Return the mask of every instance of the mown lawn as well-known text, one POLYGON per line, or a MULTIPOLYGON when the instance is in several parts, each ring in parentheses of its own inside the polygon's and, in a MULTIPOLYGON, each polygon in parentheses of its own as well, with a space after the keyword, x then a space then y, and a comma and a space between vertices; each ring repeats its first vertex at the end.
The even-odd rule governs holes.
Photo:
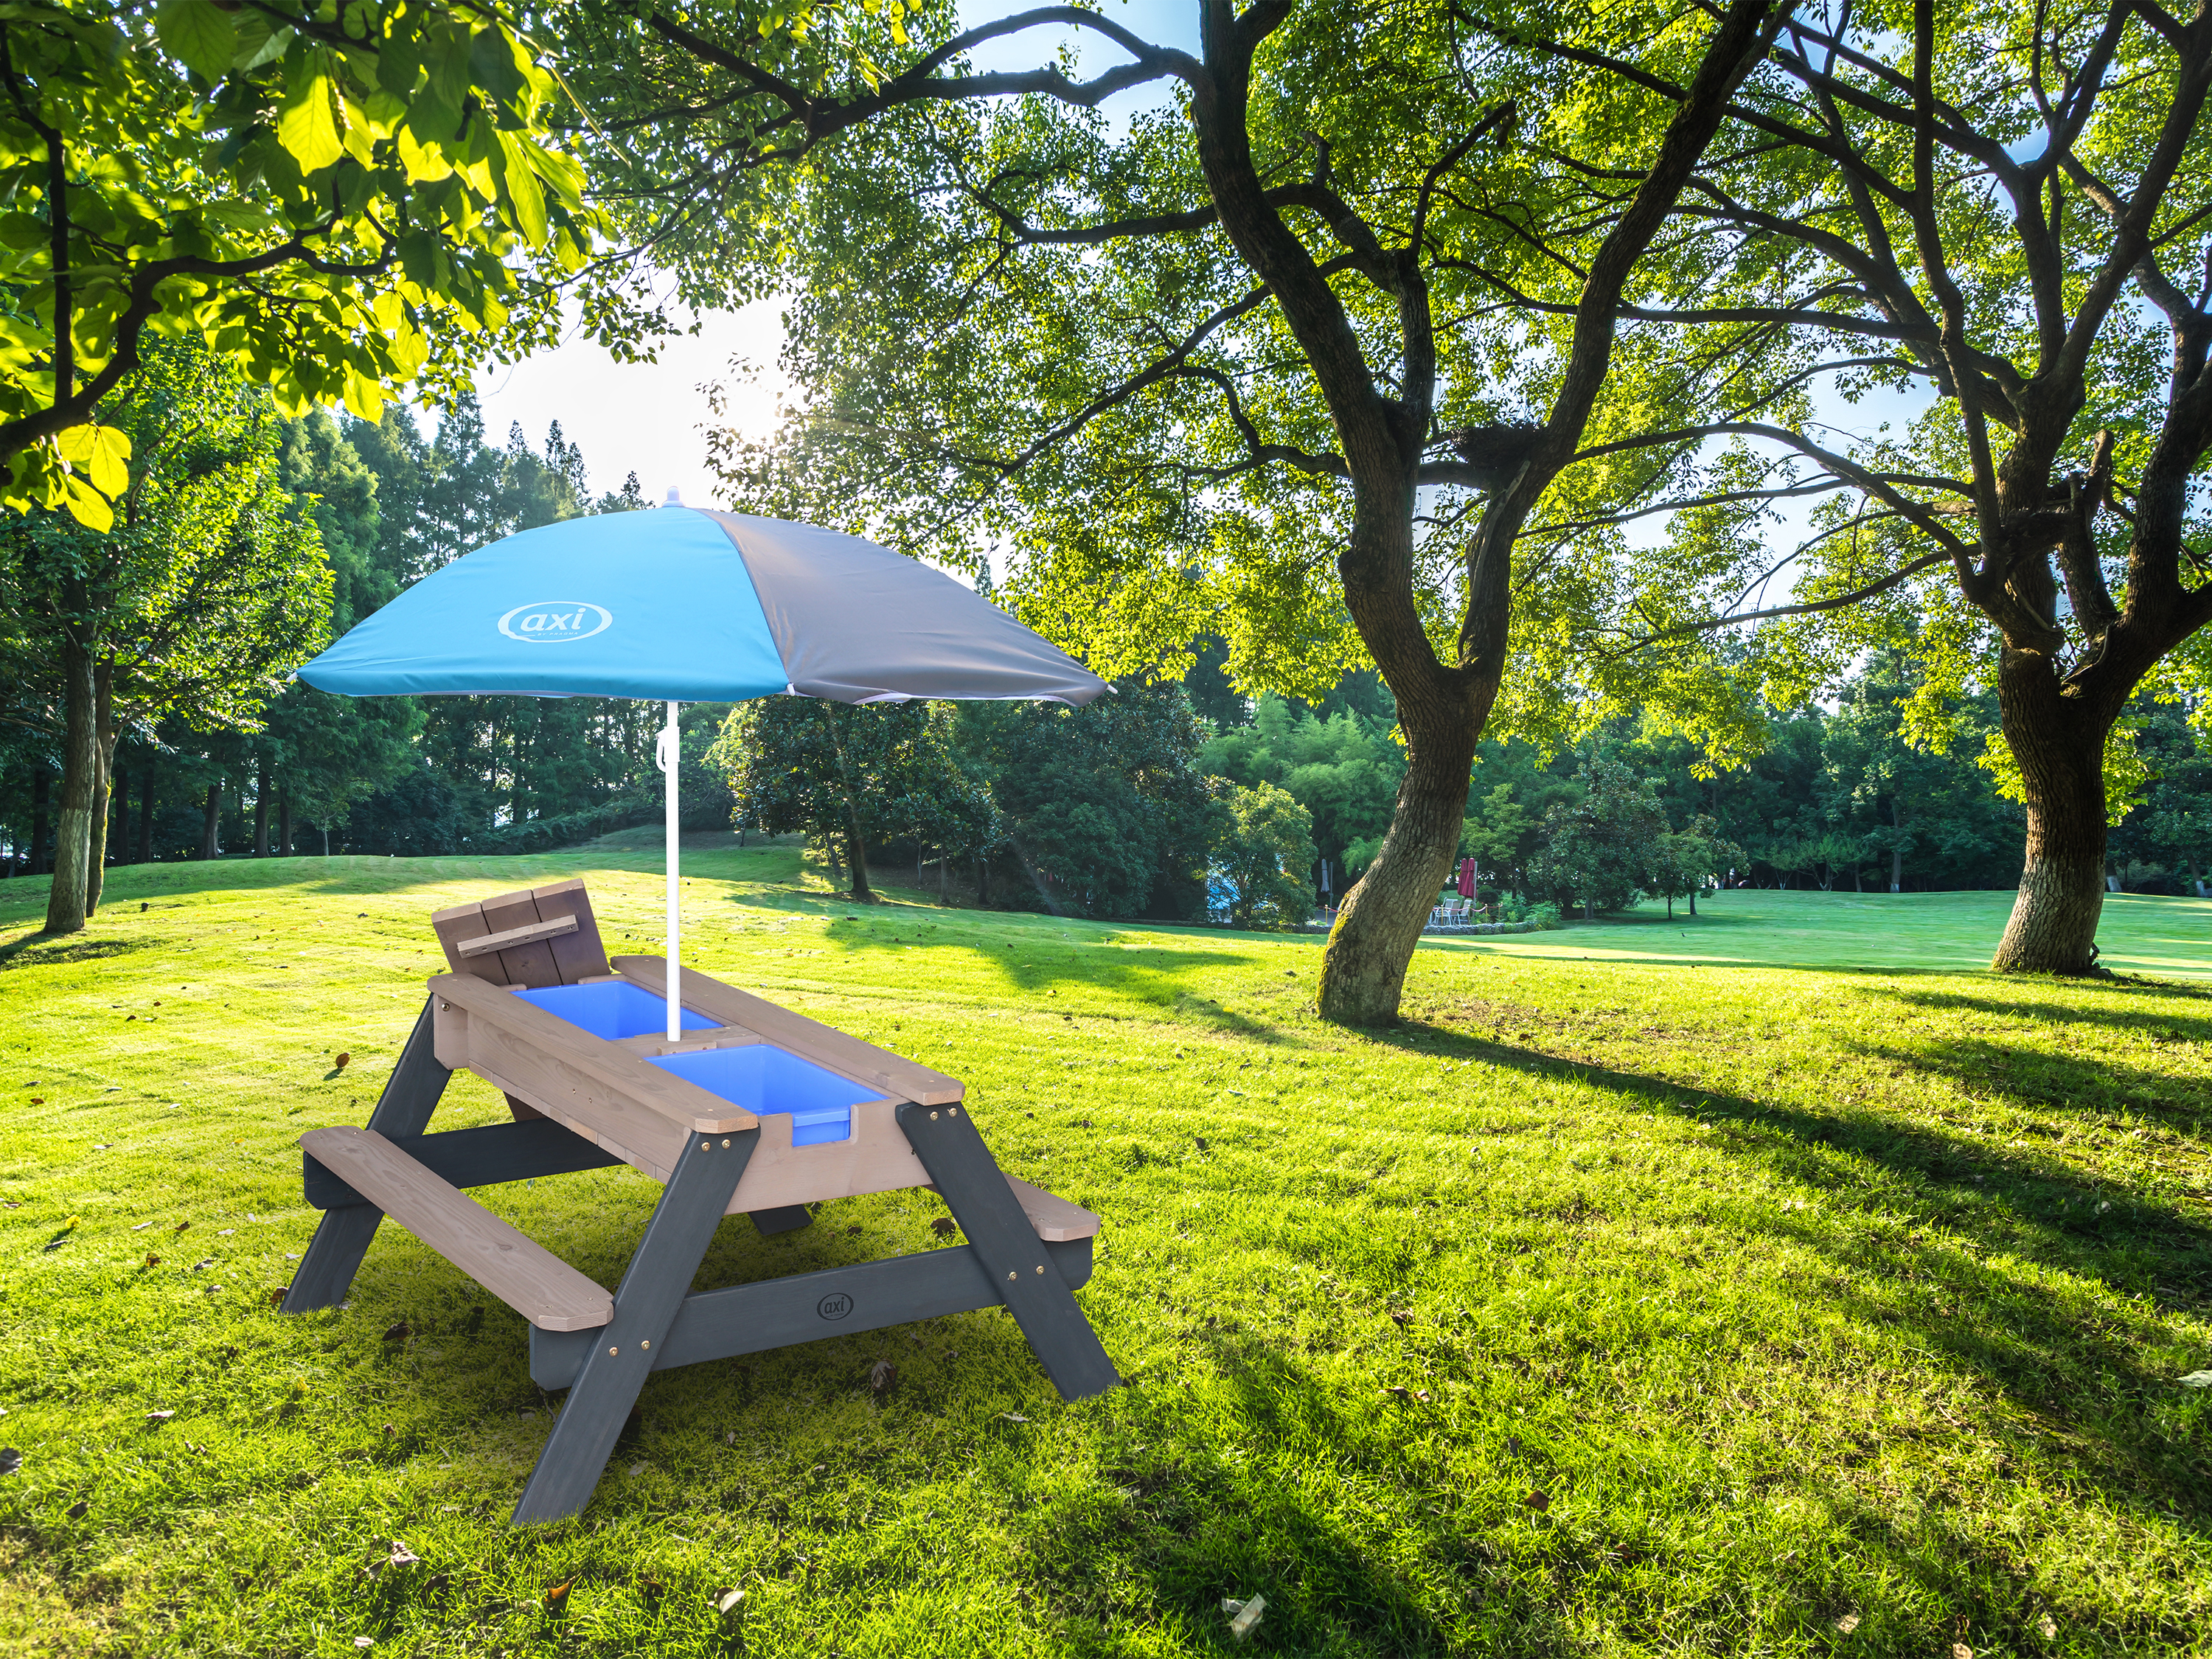
MULTIPOLYGON (((293 1140, 304 1127, 362 1119, 435 969, 430 908, 581 870, 617 948, 657 948, 658 860, 641 850, 498 861, 309 860, 119 871, 94 928, 66 942, 34 938, 40 884, 0 883, 0 1407, 21 1468, 0 1479, 0 1646, 33 1655, 783 1655, 1548 1654, 2162 1655, 2212 1651, 2212 1393, 2180 1379, 2212 1368, 2212 993, 2189 983, 2014 983, 1973 973, 1848 972, 1601 957, 1593 930, 1424 949, 1401 1029, 1364 1036, 1319 1025, 1308 1010, 1320 942, 840 902, 800 888, 792 851, 686 854, 700 965, 966 1078, 981 1127, 1006 1165, 1107 1218, 1087 1308, 1130 1385, 1073 1407, 1059 1404, 1003 1313, 980 1314, 663 1375, 582 1520, 519 1533, 504 1521, 556 1404, 528 1381, 520 1321, 394 1229, 379 1237, 348 1309, 287 1320, 267 1307, 310 1232, 293 1140), (1253 1641, 1233 1648, 1222 1598, 1267 1598, 1253 1641), (866 1386, 878 1357, 900 1371, 887 1404, 866 1386), (399 1539, 422 1564, 371 1572, 399 1539)), ((779 1241, 726 1224, 702 1283, 927 1248, 937 1200, 915 1192, 841 1203, 779 1241)), ((612 1282, 658 1189, 623 1170, 477 1194, 588 1272, 612 1282)), ((501 1116, 488 1087, 457 1079, 441 1126, 501 1116)))

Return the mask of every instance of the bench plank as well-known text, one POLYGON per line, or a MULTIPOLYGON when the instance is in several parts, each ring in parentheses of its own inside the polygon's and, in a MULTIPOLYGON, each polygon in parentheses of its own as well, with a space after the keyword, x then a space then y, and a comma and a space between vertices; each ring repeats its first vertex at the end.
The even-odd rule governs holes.
MULTIPOLYGON (((683 980, 683 1000, 689 1008, 754 1033, 797 1055, 905 1100, 925 1105, 955 1103, 965 1097, 963 1082, 687 968, 683 980)), ((624 956, 613 959, 617 970, 653 994, 665 996, 665 960, 659 957, 624 956)))
POLYGON ((308 1154, 420 1240, 536 1326, 548 1330, 574 1331, 605 1326, 614 1316, 611 1293, 426 1169, 377 1133, 349 1126, 310 1131, 299 1142, 308 1154))

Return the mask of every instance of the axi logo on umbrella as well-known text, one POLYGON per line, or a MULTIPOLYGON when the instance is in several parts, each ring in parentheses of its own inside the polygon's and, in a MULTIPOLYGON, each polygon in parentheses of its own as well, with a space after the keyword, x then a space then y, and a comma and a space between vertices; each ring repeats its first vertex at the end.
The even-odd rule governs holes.
POLYGON ((541 643, 568 642, 592 636, 611 625, 611 611, 602 606, 577 600, 539 601, 514 608, 499 620, 499 630, 507 636, 526 642, 541 643))

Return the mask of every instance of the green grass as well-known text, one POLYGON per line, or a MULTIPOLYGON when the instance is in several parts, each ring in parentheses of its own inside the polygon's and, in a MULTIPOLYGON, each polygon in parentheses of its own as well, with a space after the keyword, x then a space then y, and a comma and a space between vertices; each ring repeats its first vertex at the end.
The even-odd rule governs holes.
MULTIPOLYGON (((2212 1392, 2179 1381, 2212 1366, 2212 993, 2185 983, 2006 981, 1976 974, 1724 966, 1742 953, 1862 902, 1778 895, 1712 917, 1702 967, 1649 924, 1426 947, 1415 960, 1403 1028, 1362 1036, 1317 1024, 1309 1009, 1319 942, 839 902, 799 888, 796 851, 703 854, 688 891, 699 965, 965 1078, 981 1127, 1006 1165, 1106 1217, 1097 1274, 1081 1297, 1129 1386, 1072 1407, 1058 1402, 1003 1313, 981 1313, 663 1375, 582 1520, 518 1532, 504 1522, 555 1405, 528 1381, 521 1322, 395 1229, 379 1237, 347 1309, 288 1320, 267 1307, 310 1232, 293 1140, 307 1127, 362 1120, 437 966, 427 912, 466 896, 586 872, 613 947, 654 948, 659 881, 651 849, 505 860, 293 860, 118 871, 103 916, 71 940, 34 938, 38 884, 1 884, 0 1437, 23 1461, 0 1485, 0 1649, 42 1655, 2168 1655, 2212 1651, 2212 1392), (1268 1601, 1253 1642, 1231 1648, 1224 1596, 1268 1601), (864 1381, 879 1356, 901 1373, 882 1407, 864 1381), (710 1597, 744 1588, 743 1617, 718 1622, 710 1597), (399 1538, 422 1565, 370 1573, 399 1538)), ((920 1191, 844 1201, 779 1241, 726 1225, 702 1282, 826 1266, 927 1245, 937 1200, 920 1191)), ((602 1279, 625 1261, 658 1189, 629 1171, 598 1171, 478 1195, 602 1279)), ((1872 941, 1967 962, 1984 948, 1955 900, 1876 900, 1872 941)), ((489 1087, 457 1078, 441 1124, 500 1117, 489 1087)), ((2146 902, 2144 939, 2201 906, 2146 902)))
MULTIPOLYGON (((1439 938, 1435 945, 1529 957, 1600 960, 1970 972, 1987 967, 2014 902, 2010 890, 1903 895, 1738 890, 1701 897, 1695 919, 1679 901, 1672 918, 1651 902, 1624 915, 1540 934, 1439 938)), ((2188 978, 2212 977, 2212 901, 2108 894, 2099 930, 2100 963, 2120 973, 2188 978)))

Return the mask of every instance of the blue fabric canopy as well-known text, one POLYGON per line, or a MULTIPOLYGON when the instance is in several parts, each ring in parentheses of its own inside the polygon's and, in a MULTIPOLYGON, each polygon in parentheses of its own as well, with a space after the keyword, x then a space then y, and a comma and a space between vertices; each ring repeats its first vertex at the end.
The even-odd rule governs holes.
POLYGON ((728 702, 788 692, 852 702, 926 698, 1028 698, 1089 703, 1105 684, 1056 647, 945 574, 861 539, 811 526, 681 507, 581 517, 520 532, 461 557, 416 583, 300 670, 301 678, 319 690, 351 696, 471 693, 541 696, 608 695, 681 702, 728 702))

